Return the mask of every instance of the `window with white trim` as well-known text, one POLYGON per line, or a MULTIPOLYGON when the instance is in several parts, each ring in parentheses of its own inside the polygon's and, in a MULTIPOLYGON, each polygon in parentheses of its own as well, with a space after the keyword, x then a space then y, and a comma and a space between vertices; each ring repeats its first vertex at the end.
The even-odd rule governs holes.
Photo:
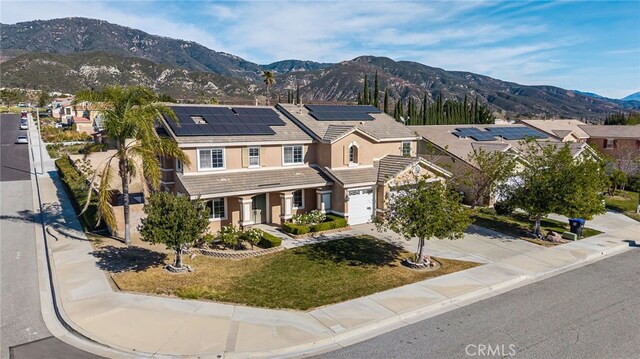
POLYGON ((409 141, 403 141, 402 144, 402 156, 407 157, 411 156, 411 142, 409 141))
POLYGON ((249 163, 249 167, 259 167, 260 165, 260 147, 249 147, 248 150, 249 163))
POLYGON ((614 139, 605 139, 605 147, 606 149, 610 149, 614 148, 614 139))
POLYGON ((183 173, 183 165, 182 161, 176 159, 175 161, 176 172, 183 173))
POLYGON ((293 208, 295 209, 299 209, 304 208, 303 197, 303 190, 298 190, 293 192, 293 208))
POLYGON ((219 220, 226 219, 226 215, 225 198, 215 198, 206 202, 206 204, 210 211, 211 215, 211 219, 215 220, 219 220))
POLYGON ((349 148, 349 163, 353 164, 357 164, 358 162, 358 150, 357 146, 353 145, 352 144, 349 148))
POLYGON ((285 165, 300 164, 304 164, 303 155, 303 145, 294 145, 292 146, 283 146, 283 161, 285 165))
POLYGON ((220 169, 224 168, 224 148, 213 148, 209 149, 199 149, 199 169, 220 169))

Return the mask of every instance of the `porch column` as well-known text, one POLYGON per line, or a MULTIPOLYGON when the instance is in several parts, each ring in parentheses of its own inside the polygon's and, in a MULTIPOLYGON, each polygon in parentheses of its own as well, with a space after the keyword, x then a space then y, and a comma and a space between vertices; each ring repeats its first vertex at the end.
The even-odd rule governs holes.
POLYGON ((280 193, 281 205, 281 213, 280 218, 283 220, 287 220, 292 218, 293 196, 293 192, 282 192, 280 193))
POLYGON ((321 213, 325 213, 329 210, 331 209, 330 198, 332 190, 328 189, 316 189, 317 199, 317 208, 321 213), (328 200, 324 200, 328 197, 328 200))
POLYGON ((238 197, 240 205, 240 219, 239 223, 240 227, 244 227, 248 225, 254 224, 252 213, 252 200, 251 196, 238 197))

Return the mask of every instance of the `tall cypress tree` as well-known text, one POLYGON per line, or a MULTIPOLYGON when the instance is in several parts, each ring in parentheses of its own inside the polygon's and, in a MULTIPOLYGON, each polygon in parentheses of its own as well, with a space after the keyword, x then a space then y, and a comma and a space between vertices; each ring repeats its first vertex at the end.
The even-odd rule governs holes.
POLYGON ((297 83, 296 90, 296 104, 300 104, 301 102, 300 92, 300 88, 299 83, 297 83))
POLYGON ((363 104, 369 104, 370 100, 368 97, 369 92, 368 83, 368 78, 366 72, 364 75, 363 95, 363 104))
POLYGON ((375 75, 374 90, 374 94, 373 105, 377 108, 379 108, 379 77, 378 72, 376 69, 375 75))
POLYGON ((389 114, 389 104, 388 91, 389 90, 385 89, 384 104, 383 103, 384 112, 387 114, 389 114))
POLYGON ((361 92, 358 92, 357 99, 357 103, 358 105, 362 105, 363 104, 362 102, 363 98, 362 100, 362 96, 361 92))

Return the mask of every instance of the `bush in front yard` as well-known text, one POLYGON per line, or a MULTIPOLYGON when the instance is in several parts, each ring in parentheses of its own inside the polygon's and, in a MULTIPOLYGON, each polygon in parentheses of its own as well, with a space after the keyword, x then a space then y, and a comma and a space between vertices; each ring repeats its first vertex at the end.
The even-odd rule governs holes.
POLYGON ((311 232, 316 232, 328 230, 333 229, 346 227, 348 224, 346 219, 342 217, 334 215, 326 215, 324 222, 308 226, 295 224, 290 222, 286 222, 282 224, 282 227, 285 232, 297 235, 305 234, 311 232))
POLYGON ((499 201, 494 204, 494 207, 496 214, 501 215, 507 215, 505 216, 511 215, 514 211, 515 209, 513 204, 508 201, 499 201))
POLYGON ((262 236, 261 240, 258 242, 258 246, 265 248, 277 247, 281 245, 282 241, 282 239, 278 237, 268 233, 261 230, 258 231, 262 232, 262 236))
POLYGON ((297 235, 305 234, 310 232, 310 230, 309 226, 299 225, 295 224, 291 222, 284 222, 283 224, 282 222, 282 227, 285 232, 297 235))

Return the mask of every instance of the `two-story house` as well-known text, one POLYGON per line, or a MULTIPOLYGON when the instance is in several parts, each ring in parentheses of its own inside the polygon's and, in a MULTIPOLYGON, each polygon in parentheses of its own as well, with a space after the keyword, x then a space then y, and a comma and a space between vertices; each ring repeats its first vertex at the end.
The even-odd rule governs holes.
POLYGON ((436 180, 448 176, 448 172, 415 156, 418 137, 415 133, 389 116, 370 106, 303 106, 284 104, 274 107, 190 105, 171 105, 178 120, 162 119, 163 132, 174 139, 190 159, 190 165, 163 159, 163 185, 165 190, 186 195, 193 199, 205 199, 212 213, 210 230, 215 231, 228 224, 246 226, 263 223, 279 225, 298 213, 305 213, 315 209, 345 216, 351 225, 371 221, 377 210, 383 208, 385 195, 395 183, 403 183, 409 180, 410 174, 427 174, 436 180))

